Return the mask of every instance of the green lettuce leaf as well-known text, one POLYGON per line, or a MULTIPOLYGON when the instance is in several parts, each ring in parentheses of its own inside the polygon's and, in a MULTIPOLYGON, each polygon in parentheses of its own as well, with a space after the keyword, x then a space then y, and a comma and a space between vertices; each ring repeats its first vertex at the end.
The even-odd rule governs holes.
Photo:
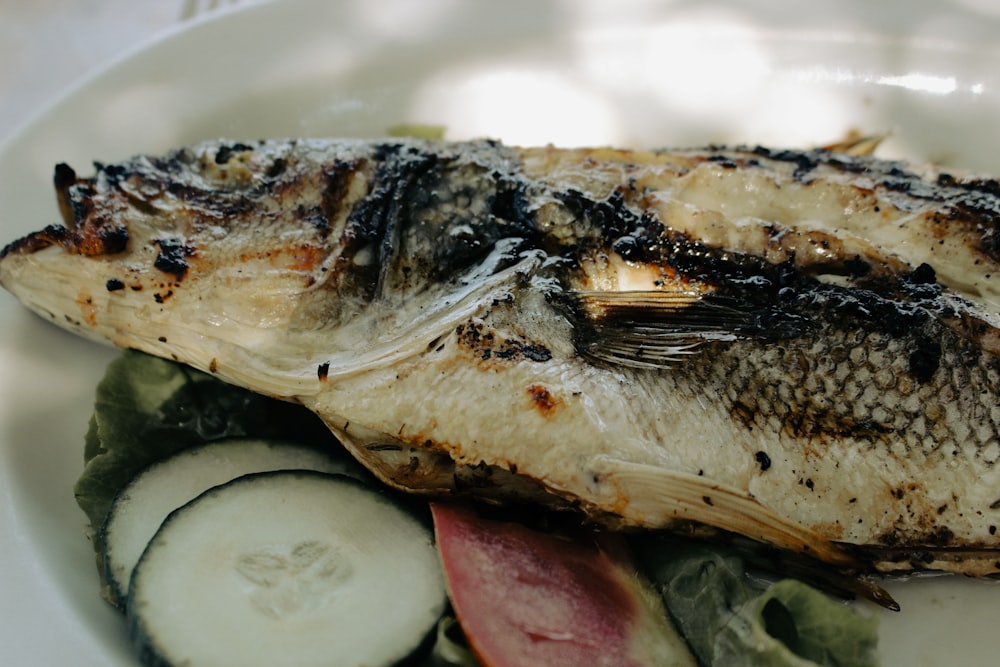
POLYGON ((768 587, 748 576, 742 558, 721 548, 657 535, 640 538, 635 541, 637 556, 663 597, 669 612, 700 662, 705 666, 750 667, 877 667, 877 619, 868 617, 797 580, 783 580, 768 587))
POLYGON ((395 125, 387 128, 387 133, 389 137, 420 139, 431 141, 439 141, 444 139, 446 127, 441 125, 411 123, 395 125))

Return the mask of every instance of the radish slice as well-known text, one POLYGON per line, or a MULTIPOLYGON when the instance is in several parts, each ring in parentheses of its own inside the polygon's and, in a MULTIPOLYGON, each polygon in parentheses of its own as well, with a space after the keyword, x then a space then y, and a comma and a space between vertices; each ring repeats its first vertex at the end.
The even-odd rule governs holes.
POLYGON ((453 606, 474 653, 487 667, 573 667, 584 665, 624 667, 646 665, 695 666, 695 660, 672 625, 656 592, 637 574, 617 542, 610 542, 615 554, 590 543, 577 542, 532 530, 519 524, 482 519, 470 510, 434 503, 433 512, 437 541, 453 606))

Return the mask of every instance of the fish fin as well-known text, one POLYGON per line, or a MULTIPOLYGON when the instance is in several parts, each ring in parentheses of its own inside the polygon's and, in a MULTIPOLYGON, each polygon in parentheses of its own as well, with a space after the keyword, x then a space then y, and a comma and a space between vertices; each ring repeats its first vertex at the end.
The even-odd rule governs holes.
POLYGON ((646 291, 575 291, 570 295, 578 320, 578 346, 584 354, 606 362, 636 367, 661 368, 675 363, 694 353, 706 342, 726 342, 752 338, 782 339, 802 333, 809 324, 800 318, 771 309, 699 292, 650 290, 646 291))
POLYGON ((862 135, 855 130, 839 141, 822 146, 821 149, 827 151, 843 153, 855 156, 869 156, 873 155, 878 147, 887 137, 887 133, 872 135, 862 135))
POLYGON ((602 456, 592 462, 595 477, 612 489, 612 505, 624 502, 630 517, 650 526, 667 525, 681 521, 690 521, 745 536, 781 549, 805 555, 841 568, 861 571, 865 565, 842 545, 832 541, 809 528, 780 515, 759 502, 747 493, 700 476, 643 464, 638 464, 602 456))

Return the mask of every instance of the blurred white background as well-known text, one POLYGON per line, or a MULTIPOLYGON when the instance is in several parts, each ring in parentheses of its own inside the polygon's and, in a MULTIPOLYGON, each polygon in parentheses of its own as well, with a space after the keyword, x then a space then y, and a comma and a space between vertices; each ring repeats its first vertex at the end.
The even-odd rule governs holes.
MULTIPOLYGON (((998 94, 984 83, 997 76, 993 64, 1000 55, 1000 0, 932 0, 787 2, 780 0, 652 0, 501 2, 486 0, 331 0, 323 13, 348 17, 368 33, 348 35, 360 77, 374 74, 364 67, 368 44, 406 43, 417 34, 452 39, 451 28, 471 22, 493 25, 499 33, 516 18, 544 35, 570 31, 574 25, 603 26, 575 44, 546 44, 531 36, 505 53, 494 53, 494 63, 435 60, 422 69, 404 62, 424 78, 408 98, 408 119, 446 124, 456 135, 502 131, 507 142, 575 143, 578 137, 640 145, 665 133, 691 138, 691 142, 738 141, 812 144, 835 140, 847 129, 890 134, 883 154, 951 164, 955 155, 964 153, 964 167, 1000 172, 993 150, 956 148, 948 135, 968 124, 941 112, 904 128, 898 120, 916 95, 964 100, 998 94), (873 87, 895 91, 885 104, 866 113, 843 108, 842 90, 873 87), (668 13, 671 22, 658 25, 663 38, 611 54, 604 44, 633 29, 647 29, 668 13), (728 137, 712 132, 722 118, 731 122, 733 99, 745 108, 745 121, 728 137), (825 66, 830 49, 856 54, 857 62, 835 70, 825 66), (519 60, 537 62, 549 47, 558 55, 549 69, 519 69, 519 60), (440 102, 443 94, 459 94, 469 102, 450 115, 440 102), (513 89, 537 103, 515 107, 496 93, 513 89), (615 117, 608 106, 629 107, 628 118, 615 117), (704 25, 729 26, 711 33, 712 42, 706 42, 704 25), (621 68, 634 68, 638 62, 644 71, 623 78, 621 68), (941 135, 926 143, 925 126, 933 126, 941 135), (845 127, 844 117, 859 119, 866 127, 845 127), (567 105, 587 112, 568 116, 561 112, 567 105), (964 79, 953 76, 954 62, 961 62, 964 79), (441 30, 424 30, 435 21, 441 30), (673 114, 653 113, 653 106, 673 114), (786 128, 805 128, 797 135, 786 128)), ((0 144, 90 76, 155 38, 209 14, 263 0, 0 0, 0 144)))
POLYGON ((96 70, 121 57, 159 33, 211 11, 216 4, 222 9, 239 4, 240 0, 104 0, 0 0, 0 142, 13 135, 22 124, 96 70))

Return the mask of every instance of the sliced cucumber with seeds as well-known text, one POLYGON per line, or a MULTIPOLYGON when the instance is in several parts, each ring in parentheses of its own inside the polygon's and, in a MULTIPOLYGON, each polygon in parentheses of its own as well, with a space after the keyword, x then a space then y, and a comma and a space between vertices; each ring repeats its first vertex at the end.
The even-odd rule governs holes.
POLYGON ((131 632, 145 665, 197 667, 201 665, 246 667, 282 665, 288 667, 390 665, 411 654, 432 631, 446 604, 443 577, 429 527, 386 495, 345 476, 299 471, 284 471, 248 475, 212 489, 170 515, 148 545, 133 573, 127 608, 131 632))
POLYGON ((338 457, 319 449, 297 444, 260 440, 225 440, 184 450, 145 469, 117 495, 100 534, 104 567, 113 598, 123 609, 132 571, 147 544, 168 514, 209 489, 246 474, 282 469, 305 469, 344 474, 365 478, 366 472, 346 455, 338 457))

